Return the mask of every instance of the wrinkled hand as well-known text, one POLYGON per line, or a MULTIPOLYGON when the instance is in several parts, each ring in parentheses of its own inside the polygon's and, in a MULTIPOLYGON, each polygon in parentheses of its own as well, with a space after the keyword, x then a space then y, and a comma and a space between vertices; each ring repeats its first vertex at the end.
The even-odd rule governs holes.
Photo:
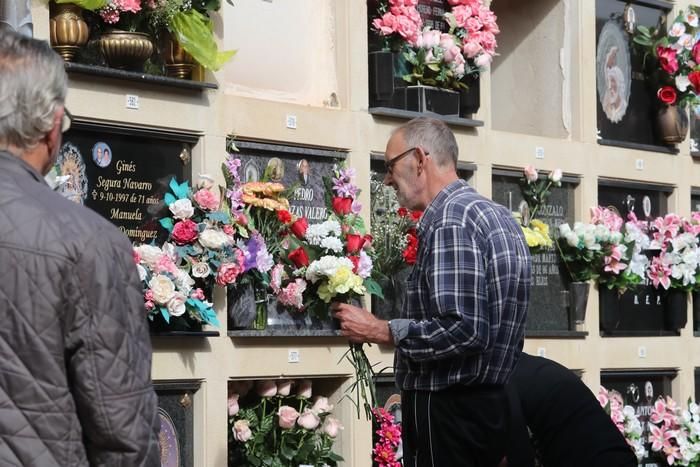
POLYGON ((334 317, 340 321, 340 328, 343 335, 349 338, 350 342, 361 343, 367 342, 388 345, 393 344, 393 338, 389 330, 388 322, 377 318, 366 310, 344 303, 332 303, 330 308, 333 313, 334 317))

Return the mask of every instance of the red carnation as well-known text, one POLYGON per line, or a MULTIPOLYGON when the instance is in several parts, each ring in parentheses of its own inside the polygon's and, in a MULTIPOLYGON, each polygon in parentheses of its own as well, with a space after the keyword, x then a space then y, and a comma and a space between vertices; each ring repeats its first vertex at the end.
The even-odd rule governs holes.
POLYGON ((697 63, 695 64, 700 64, 700 41, 698 41, 693 48, 691 53, 694 61, 697 63))
POLYGON ((178 222, 174 225, 171 236, 176 243, 180 245, 189 244, 196 240, 198 236, 198 227, 196 223, 189 219, 187 219, 178 222))
POLYGON ((420 219, 423 213, 423 211, 417 210, 413 210, 410 215, 413 221, 416 222, 420 219))
POLYGON ((353 273, 357 273, 358 268, 360 259, 359 256, 349 256, 347 257, 353 264, 353 273))
POLYGON ((401 217, 405 217, 408 215, 408 211, 406 208, 402 207, 401 207, 397 210, 397 214, 401 217))
POLYGON ((350 213, 352 204, 352 198, 344 197, 332 197, 332 208, 335 213, 339 215, 346 215, 350 213))
POLYGON ((700 71, 696 70, 689 73, 688 78, 690 82, 694 88, 696 93, 700 93, 700 71))
POLYGON ((404 260, 407 264, 412 265, 416 263, 417 256, 418 250, 418 239, 414 229, 410 229, 407 235, 407 245, 402 254, 404 260))
POLYGON ((290 261, 292 261, 297 268, 308 266, 309 264, 309 259, 307 254, 303 247, 300 247, 290 252, 288 257, 290 261))
POLYGON ((347 247, 347 252, 352 254, 358 252, 363 246, 365 241, 364 237, 356 234, 347 234, 346 239, 347 244, 346 249, 347 247))
POLYGON ((286 224, 290 223, 292 219, 292 215, 286 210, 280 210, 276 212, 277 216, 277 219, 282 223, 286 225, 286 224))
POLYGON ((664 103, 668 105, 672 105, 676 102, 677 96, 676 90, 670 86, 663 86, 658 90, 657 95, 658 99, 664 103))
POLYGON ((303 238, 305 234, 308 227, 308 222, 306 218, 302 217, 291 224, 290 229, 294 235, 298 238, 303 238))

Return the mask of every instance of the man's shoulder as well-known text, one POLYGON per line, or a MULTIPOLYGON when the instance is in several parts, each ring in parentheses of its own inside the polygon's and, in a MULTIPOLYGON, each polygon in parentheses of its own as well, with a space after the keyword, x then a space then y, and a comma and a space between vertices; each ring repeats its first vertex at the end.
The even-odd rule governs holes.
POLYGON ((446 225, 457 223, 463 226, 488 223, 492 220, 512 216, 505 207, 480 194, 475 190, 467 185, 464 186, 454 191, 445 201, 442 210, 441 221, 446 225))

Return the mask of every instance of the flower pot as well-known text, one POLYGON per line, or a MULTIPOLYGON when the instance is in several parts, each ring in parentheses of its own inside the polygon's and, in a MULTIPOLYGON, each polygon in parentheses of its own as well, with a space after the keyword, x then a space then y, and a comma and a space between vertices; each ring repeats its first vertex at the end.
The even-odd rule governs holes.
POLYGON ((153 44, 149 35, 144 33, 115 30, 111 30, 102 34, 99 41, 100 48, 109 66, 115 68, 133 70, 138 70, 142 69, 145 62, 152 55, 154 48, 153 44))
POLYGON ((620 295, 617 289, 609 289, 602 285, 599 289, 599 326, 601 331, 608 333, 616 331, 620 323, 621 317, 621 310, 619 300, 620 295))
POLYGON ((667 330, 677 331, 685 327, 687 320, 687 292, 680 290, 669 289, 666 294, 664 308, 664 323, 667 330))
POLYGON ((693 322, 693 327, 694 331, 700 331, 700 291, 692 291, 692 300, 693 322))
POLYGON ((69 62, 73 60, 77 52, 87 43, 88 37, 88 27, 82 16, 82 9, 76 5, 72 4, 56 4, 52 2, 49 4, 50 12, 50 42, 52 47, 65 61, 69 62))
POLYGON ((184 50, 180 44, 167 32, 163 34, 161 42, 160 53, 165 65, 166 75, 172 77, 183 79, 191 79, 193 70, 197 63, 190 54, 184 50))
POLYGON ((583 324, 585 320, 586 310, 590 287, 590 282, 571 282, 569 289, 569 304, 568 308, 570 329, 575 330, 577 325, 583 324))
POLYGON ((476 77, 469 75, 463 79, 464 83, 469 87, 465 90, 460 90, 460 109, 459 113, 460 117, 470 117, 480 109, 480 80, 478 76, 476 77))
POLYGON ((686 108, 680 108, 675 105, 661 105, 657 111, 656 118, 656 128, 659 139, 666 144, 675 144, 680 143, 685 140, 689 126, 689 120, 686 108))
POLYGON ((250 329, 256 318, 256 306, 254 292, 252 285, 248 284, 243 285, 239 284, 227 286, 227 299, 228 329, 250 329))
POLYGON ((405 89, 405 110, 422 113, 429 112, 449 116, 459 116, 460 108, 460 95, 456 91, 429 86, 419 85, 407 86, 405 89))
POLYGON ((369 53, 369 79, 370 105, 374 107, 389 105, 394 93, 394 54, 390 51, 377 51, 369 53))

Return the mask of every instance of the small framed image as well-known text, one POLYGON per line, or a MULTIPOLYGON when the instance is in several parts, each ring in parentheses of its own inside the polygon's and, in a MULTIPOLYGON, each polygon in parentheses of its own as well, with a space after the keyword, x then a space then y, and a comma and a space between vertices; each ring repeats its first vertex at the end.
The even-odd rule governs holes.
POLYGON ((112 153, 111 149, 107 143, 101 142, 97 142, 92 149, 92 159, 95 164, 99 167, 104 168, 110 165, 112 160, 112 153))

